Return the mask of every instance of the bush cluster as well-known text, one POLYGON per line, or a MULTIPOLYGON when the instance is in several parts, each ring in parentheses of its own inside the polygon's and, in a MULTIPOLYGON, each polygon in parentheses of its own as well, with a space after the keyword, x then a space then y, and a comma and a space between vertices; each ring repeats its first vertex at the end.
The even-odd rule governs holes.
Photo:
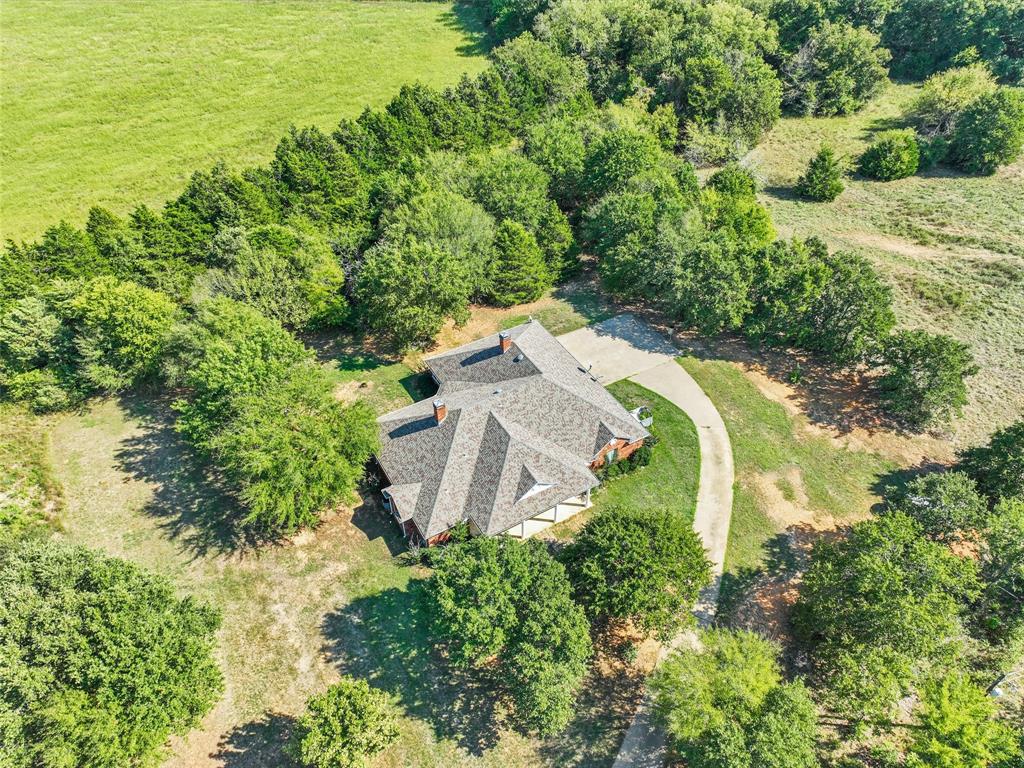
POLYGON ((920 150, 917 138, 913 132, 908 130, 894 130, 881 132, 859 158, 858 169, 866 177, 882 181, 890 181, 911 176, 917 172, 920 161, 920 150))

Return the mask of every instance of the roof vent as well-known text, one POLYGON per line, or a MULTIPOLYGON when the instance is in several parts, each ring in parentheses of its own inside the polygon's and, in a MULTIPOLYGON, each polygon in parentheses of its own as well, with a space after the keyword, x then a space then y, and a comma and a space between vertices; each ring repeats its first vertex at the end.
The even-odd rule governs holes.
POLYGON ((522 362, 524 358, 524 354, 520 353, 513 358, 513 362, 522 362))

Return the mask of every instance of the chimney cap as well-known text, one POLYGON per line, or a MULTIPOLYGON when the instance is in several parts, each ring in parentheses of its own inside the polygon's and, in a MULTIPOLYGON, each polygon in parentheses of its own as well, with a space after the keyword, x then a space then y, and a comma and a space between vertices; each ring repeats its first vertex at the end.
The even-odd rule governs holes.
POLYGON ((506 339, 510 338, 510 334, 509 331, 501 331, 498 335, 500 339, 506 339))
POLYGON ((433 400, 432 404, 434 408, 439 408, 444 406, 445 404, 443 400, 439 398, 433 400))

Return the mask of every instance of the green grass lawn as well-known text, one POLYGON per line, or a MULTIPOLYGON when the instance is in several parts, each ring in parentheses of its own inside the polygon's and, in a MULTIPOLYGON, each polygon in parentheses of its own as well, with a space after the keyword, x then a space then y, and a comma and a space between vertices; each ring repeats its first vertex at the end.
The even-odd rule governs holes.
POLYGON ((847 179, 845 192, 833 203, 810 203, 796 198, 791 187, 821 144, 826 142, 852 163, 878 131, 903 124, 901 117, 919 86, 894 84, 858 114, 844 118, 785 118, 743 161, 756 172, 764 186, 762 195, 782 236, 821 236, 832 248, 857 250, 877 264, 894 289, 897 309, 904 325, 950 334, 971 344, 982 371, 970 381, 971 402, 954 436, 959 443, 980 440, 986 433, 1017 418, 1024 410, 1024 286, 1024 159, 992 176, 968 176, 940 168, 909 178, 887 183, 855 178, 847 179))
POLYGON ((874 490, 880 478, 897 469, 893 463, 876 454, 844 447, 825 435, 812 430, 803 416, 791 416, 782 405, 766 398, 736 366, 726 362, 685 357, 679 360, 719 409, 729 432, 734 456, 736 483, 726 562, 727 579, 723 584, 723 603, 728 605, 730 580, 735 584, 735 577, 762 567, 773 554, 771 549, 776 536, 801 520, 827 527, 864 517, 878 498, 874 490))
POLYGON ((616 507, 647 508, 677 511, 689 520, 693 518, 699 481, 700 457, 696 428, 688 416, 672 403, 653 392, 631 381, 623 380, 610 385, 608 389, 628 410, 645 405, 651 409, 655 420, 650 431, 660 440, 653 451, 650 464, 631 473, 608 481, 593 492, 593 507, 550 529, 552 534, 559 539, 571 538, 596 512, 616 507))
POLYGON ((0 230, 3 238, 32 238, 63 217, 79 225, 90 205, 101 204, 123 214, 142 201, 155 206, 180 191, 191 172, 222 159, 238 167, 266 162, 289 124, 333 127, 342 116, 355 117, 364 107, 384 104, 402 84, 417 81, 441 87, 484 67, 482 25, 467 7, 438 2, 275 0, 185 0, 181 2, 145 2, 141 0, 6 0, 0 7, 0 55, 4 142, 0 154, 0 230))

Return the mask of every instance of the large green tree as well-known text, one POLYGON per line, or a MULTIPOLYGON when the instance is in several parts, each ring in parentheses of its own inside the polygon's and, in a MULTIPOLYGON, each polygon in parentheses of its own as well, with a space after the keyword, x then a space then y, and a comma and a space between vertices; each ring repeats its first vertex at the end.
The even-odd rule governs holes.
POLYGON ((998 765, 1019 754, 1018 741, 1010 724, 998 719, 998 703, 964 674, 953 674, 929 681, 921 688, 917 728, 913 732, 908 764, 914 768, 929 766, 942 766, 946 768, 987 768, 998 765))
POLYGON ((4 737, 0 754, 10 766, 89 766, 101 768, 157 764, 168 736, 183 736, 200 721, 220 696, 223 682, 212 655, 219 618, 216 612, 190 598, 177 598, 168 580, 145 572, 133 564, 82 548, 53 541, 26 543, 0 551, 0 657, 0 713, 4 737))
POLYGON ((803 683, 784 683, 776 657, 779 650, 773 643, 753 633, 718 629, 700 632, 697 647, 677 650, 656 670, 651 682, 657 716, 664 725, 674 746, 693 768, 812 768, 817 765, 815 750, 818 729, 814 705, 803 683))
POLYGON ((887 488, 885 513, 902 513, 918 522, 927 537, 940 541, 955 541, 962 538, 973 538, 984 529, 988 516, 988 506, 973 480, 963 471, 931 472, 912 480, 903 488, 887 488))
POLYGON ((889 411, 914 429, 921 429, 937 423, 945 423, 962 413, 963 406, 967 403, 967 378, 979 372, 968 345, 948 336, 915 330, 897 332, 884 341, 880 355, 882 374, 878 382, 882 397, 889 411))
POLYGON ((508 306, 535 301, 551 286, 551 276, 535 237, 520 224, 507 218, 498 227, 494 242, 495 256, 491 269, 489 299, 500 306, 508 306))
POLYGON ((542 543, 532 540, 522 542, 506 537, 480 537, 444 549, 435 558, 429 592, 435 635, 446 648, 453 663, 462 666, 482 666, 495 660, 521 722, 529 729, 547 735, 563 729, 573 713, 572 704, 584 676, 592 650, 585 613, 571 598, 571 588, 564 567, 552 558, 542 543))
POLYGON ((467 321, 471 285, 466 266, 450 251, 408 237, 399 241, 384 240, 369 251, 358 275, 355 291, 360 310, 368 326, 391 340, 400 348, 410 348, 424 345, 432 341, 446 320, 451 318, 458 324, 467 321))
POLYGON ((179 411, 178 428, 198 447, 203 448, 212 435, 231 419, 234 411, 232 401, 248 395, 257 396, 289 373, 295 365, 311 358, 311 353, 277 322, 265 317, 253 308, 226 298, 219 298, 201 303, 193 320, 176 328, 170 343, 172 353, 166 366, 169 382, 185 389, 189 397, 176 404, 179 411))
POLYGON ((906 515, 896 512, 854 525, 845 540, 819 541, 815 546, 794 614, 794 623, 803 642, 809 648, 817 677, 829 683, 831 702, 838 709, 856 718, 884 715, 910 685, 916 673, 931 664, 949 664, 963 634, 962 613, 964 605, 978 594, 977 566, 973 561, 955 556, 944 546, 926 539, 920 526, 906 515))
POLYGON ((992 93, 981 96, 966 107, 959 117, 951 140, 949 157, 956 166, 972 173, 992 174, 1001 166, 1013 163, 1024 150, 1024 94, 1019 89, 1002 87, 992 93))
POLYGON ((868 30, 842 21, 836 22, 826 21, 811 31, 808 41, 793 56, 784 68, 784 101, 788 107, 801 113, 826 116, 851 114, 865 105, 867 101, 879 92, 887 81, 889 52, 880 46, 879 36, 868 30))
POLYGON ((1005 498, 992 510, 989 526, 982 541, 981 574, 984 589, 981 606, 988 629, 997 638, 1007 639, 1024 627, 1024 497, 1005 498))
POLYGON ((603 511, 589 521, 560 557, 567 567, 577 598, 593 617, 627 619, 666 638, 671 636, 686 622, 702 588, 710 583, 710 567, 701 540, 685 517, 672 510, 637 509, 617 507, 603 511))
POLYGON ((363 468, 378 445, 374 411, 362 400, 343 407, 332 394, 332 384, 317 365, 300 364, 293 366, 286 376, 257 392, 240 395, 231 401, 232 418, 207 443, 225 477, 236 488, 247 511, 243 521, 266 529, 289 532, 316 522, 329 505, 349 500, 363 474, 363 468))

